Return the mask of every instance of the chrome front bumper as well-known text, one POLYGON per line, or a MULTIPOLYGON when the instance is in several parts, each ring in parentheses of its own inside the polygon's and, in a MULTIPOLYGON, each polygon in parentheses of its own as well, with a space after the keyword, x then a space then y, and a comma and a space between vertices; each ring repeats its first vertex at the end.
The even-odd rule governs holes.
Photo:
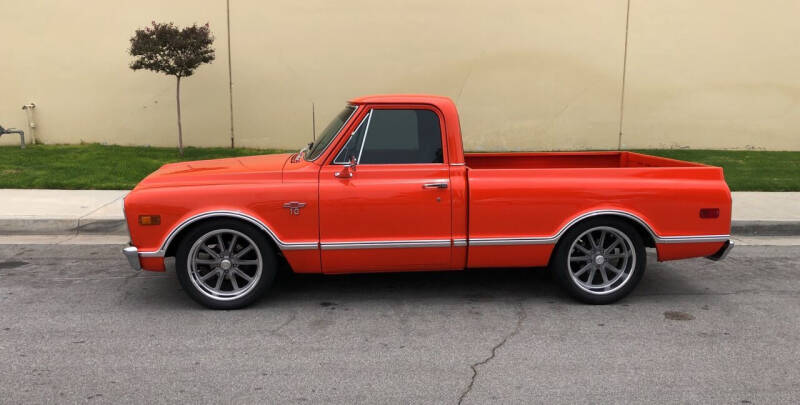
POLYGON ((131 267, 135 270, 142 270, 137 247, 130 246, 123 249, 123 253, 126 257, 131 267))
POLYGON ((731 240, 727 240, 724 244, 715 254, 705 257, 710 260, 719 261, 725 259, 734 246, 734 242, 731 240))

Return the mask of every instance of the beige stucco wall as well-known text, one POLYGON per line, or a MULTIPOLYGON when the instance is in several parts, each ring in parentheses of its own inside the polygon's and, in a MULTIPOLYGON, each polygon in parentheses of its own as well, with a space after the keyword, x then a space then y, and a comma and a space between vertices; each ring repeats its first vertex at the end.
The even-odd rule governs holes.
POLYGON ((651 1, 633 0, 631 4, 628 59, 623 127, 623 145, 629 147, 757 148, 780 150, 800 150, 800 15, 800 0, 734 0, 667 0, 651 1))
MULTIPOLYGON (((129 70, 128 65, 131 59, 127 52, 129 40, 135 29, 149 24, 151 20, 174 21, 179 25, 209 21, 217 36, 218 60, 199 69, 194 76, 182 82, 183 121, 185 142, 190 145, 222 145, 229 130, 228 80, 225 41, 226 8, 224 1, 150 0, 133 2, 113 1, 3 1, 0 36, 0 124, 21 127, 26 124, 21 105, 31 101, 36 103, 37 136, 46 143, 102 142, 124 144, 176 145, 175 79, 151 72, 129 70)), ((19 140, 3 139, 3 145, 19 140)))
MULTIPOLYGON (((800 26, 793 21, 799 10, 797 1, 631 1, 623 115, 620 114, 625 50, 627 0, 591 1, 548 0, 476 2, 454 1, 282 1, 230 0, 234 121, 237 146, 296 148, 311 138, 311 102, 316 106, 318 131, 349 97, 373 93, 420 92, 448 95, 459 105, 466 149, 480 150, 616 149, 621 125, 623 147, 759 148, 800 150, 800 116, 797 105, 800 64, 800 26)), ((48 143, 98 142, 171 146, 176 144, 174 78, 128 69, 127 41, 135 29, 155 20, 186 24, 209 21, 216 36, 217 62, 202 67, 182 83, 184 140, 187 145, 222 146, 229 144, 230 118, 225 0, 117 2, 79 2, 53 1, 3 2, 3 23, 0 28, 0 125, 25 127, 24 103, 36 102, 37 137, 48 143)), ((4 135, 0 144, 11 144, 16 140, 4 135)))

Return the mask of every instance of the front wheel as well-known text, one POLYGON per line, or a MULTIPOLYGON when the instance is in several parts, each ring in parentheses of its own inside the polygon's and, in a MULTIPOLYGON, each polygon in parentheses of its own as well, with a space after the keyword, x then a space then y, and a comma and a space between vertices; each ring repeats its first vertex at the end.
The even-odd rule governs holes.
POLYGON ((612 303, 628 295, 638 283, 643 275, 646 265, 646 255, 641 235, 631 226, 623 221, 611 218, 599 218, 583 222, 571 229, 563 236, 554 253, 553 269, 559 283, 575 298, 588 304, 607 304, 612 303))
POLYGON ((183 288, 194 300, 207 307, 214 309, 237 309, 249 305, 259 298, 270 286, 274 280, 277 266, 275 253, 260 231, 252 226, 235 221, 225 220, 215 220, 201 224, 189 232, 181 241, 176 253, 176 273, 183 288))

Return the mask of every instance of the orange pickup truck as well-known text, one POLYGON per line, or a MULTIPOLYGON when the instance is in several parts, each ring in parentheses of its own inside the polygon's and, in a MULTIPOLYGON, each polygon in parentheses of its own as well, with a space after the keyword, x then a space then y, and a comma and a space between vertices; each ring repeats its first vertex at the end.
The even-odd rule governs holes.
POLYGON ((457 109, 449 98, 423 95, 382 95, 352 99, 314 142, 297 153, 167 164, 143 180, 125 199, 124 207, 132 244, 123 250, 133 268, 164 272, 164 257, 174 257, 177 276, 186 292, 196 301, 211 308, 230 309, 249 305, 272 285, 279 263, 285 260, 294 272, 332 274, 550 266, 560 284, 574 297, 589 304, 611 303, 630 293, 645 273, 646 248, 654 248, 660 261, 704 256, 719 261, 734 246, 730 240, 731 196, 721 168, 628 152, 464 153, 457 109))

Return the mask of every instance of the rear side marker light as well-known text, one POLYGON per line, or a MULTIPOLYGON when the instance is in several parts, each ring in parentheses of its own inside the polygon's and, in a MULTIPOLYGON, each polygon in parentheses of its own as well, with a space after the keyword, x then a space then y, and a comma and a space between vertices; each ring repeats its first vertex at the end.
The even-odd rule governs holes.
POLYGON ((158 215, 141 215, 138 217, 138 221, 140 225, 159 225, 160 223, 160 216, 158 215))
POLYGON ((709 219, 718 218, 720 213, 720 209, 718 208, 704 208, 699 211, 700 218, 707 219, 709 219))

